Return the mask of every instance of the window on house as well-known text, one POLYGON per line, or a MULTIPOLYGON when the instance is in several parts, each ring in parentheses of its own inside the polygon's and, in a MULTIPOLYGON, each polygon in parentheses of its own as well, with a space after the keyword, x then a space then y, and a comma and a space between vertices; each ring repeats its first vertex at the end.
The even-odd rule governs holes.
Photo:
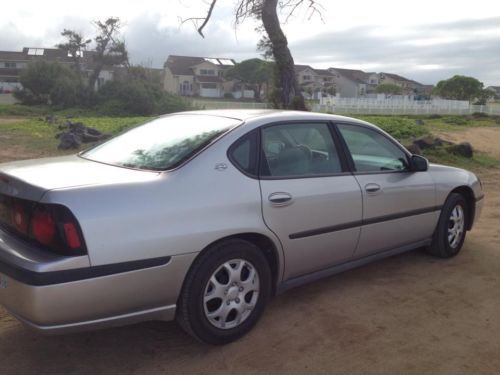
POLYGON ((215 70, 211 69, 200 69, 200 75, 215 75, 215 70))
POLYGON ((311 80, 311 76, 309 75, 303 75, 303 80, 308 81, 310 81, 311 80))
POLYGON ((5 62, 4 64, 5 68, 16 68, 16 63, 14 62, 5 62))
POLYGON ((202 88, 207 89, 215 89, 217 88, 217 84, 215 83, 202 83, 201 86, 202 88))

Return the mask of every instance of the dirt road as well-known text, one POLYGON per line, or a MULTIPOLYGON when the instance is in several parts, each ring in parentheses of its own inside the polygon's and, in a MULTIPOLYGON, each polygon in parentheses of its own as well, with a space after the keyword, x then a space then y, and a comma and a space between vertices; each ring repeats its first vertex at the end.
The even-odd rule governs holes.
MULTIPOLYGON (((500 169, 481 174, 487 195, 482 217, 468 237, 460 255, 451 260, 438 260, 418 251, 391 258, 290 291, 274 299, 256 328, 240 341, 225 347, 210 347, 199 344, 186 335, 173 323, 152 322, 134 326, 68 336, 45 337, 27 330, 0 310, 0 374, 214 374, 258 374, 262 373, 311 374, 493 374, 500 373, 500 189, 500 169)), ((492 152, 500 154, 500 144, 492 152)))

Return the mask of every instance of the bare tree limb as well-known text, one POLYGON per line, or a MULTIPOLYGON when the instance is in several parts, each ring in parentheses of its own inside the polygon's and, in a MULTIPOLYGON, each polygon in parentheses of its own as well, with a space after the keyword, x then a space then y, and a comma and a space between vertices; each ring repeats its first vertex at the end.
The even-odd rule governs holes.
POLYGON ((197 30, 200 35, 204 38, 203 30, 204 28, 207 24, 210 19, 214 8, 216 3, 217 3, 217 0, 212 0, 212 2, 208 11, 207 15, 204 20, 201 26, 197 30))

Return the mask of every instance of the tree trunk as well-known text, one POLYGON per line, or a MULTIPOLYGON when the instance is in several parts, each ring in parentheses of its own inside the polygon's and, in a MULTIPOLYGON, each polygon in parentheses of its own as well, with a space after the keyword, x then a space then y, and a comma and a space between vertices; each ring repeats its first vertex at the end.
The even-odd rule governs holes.
POLYGON ((267 33, 272 45, 272 50, 276 65, 278 74, 278 85, 280 104, 282 108, 286 109, 307 110, 307 109, 296 78, 294 68, 294 61, 288 46, 287 38, 282 31, 277 13, 278 0, 264 0, 262 8, 262 19, 263 25, 267 33))

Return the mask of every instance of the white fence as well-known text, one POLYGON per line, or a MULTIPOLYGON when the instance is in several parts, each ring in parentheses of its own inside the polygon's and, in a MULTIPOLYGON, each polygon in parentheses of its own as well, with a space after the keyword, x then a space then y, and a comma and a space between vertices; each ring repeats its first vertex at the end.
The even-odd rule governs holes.
POLYGON ((223 101, 201 100, 196 99, 191 101, 191 103, 195 108, 204 109, 263 109, 272 108, 270 104, 266 103, 248 102, 227 101, 223 101))
POLYGON ((318 112, 330 112, 340 114, 362 114, 401 115, 423 115, 438 114, 461 115, 470 114, 476 112, 480 112, 492 115, 500 115, 500 109, 489 106, 483 106, 471 105, 466 101, 436 99, 427 101, 421 100, 413 100, 405 98, 379 99, 345 98, 336 98, 330 101, 326 100, 319 104, 313 104, 312 110, 318 112))
MULTIPOLYGON (((427 101, 404 98, 378 99, 344 98, 335 98, 332 100, 323 100, 321 104, 317 103, 310 105, 312 111, 319 112, 329 112, 338 114, 391 115, 430 115, 434 114, 451 115, 464 115, 479 112, 491 115, 500 115, 500 107, 471 105, 466 101, 436 99, 427 101)), ((218 101, 194 99, 191 102, 194 107, 201 109, 262 109, 273 108, 269 103, 241 102, 235 101, 218 101)))

